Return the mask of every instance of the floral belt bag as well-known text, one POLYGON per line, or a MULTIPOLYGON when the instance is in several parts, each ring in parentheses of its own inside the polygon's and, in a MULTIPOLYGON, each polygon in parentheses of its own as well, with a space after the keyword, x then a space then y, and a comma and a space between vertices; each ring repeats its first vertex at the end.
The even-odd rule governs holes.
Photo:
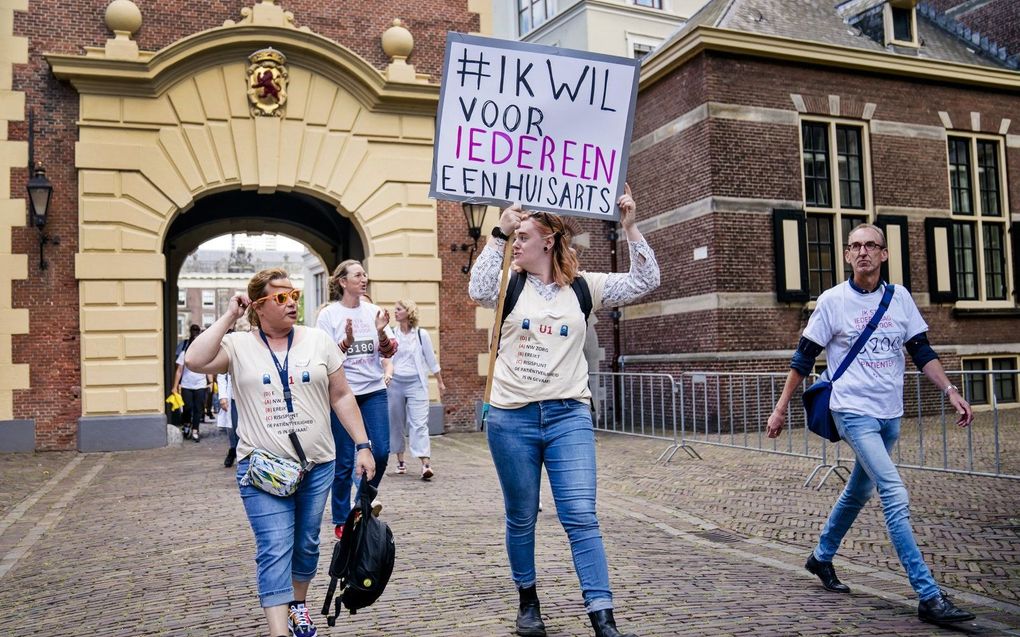
POLYGON ((281 497, 288 497, 296 491, 302 479, 312 469, 313 463, 308 462, 295 432, 290 432, 289 437, 294 445, 301 462, 296 462, 288 458, 284 458, 262 449, 255 449, 249 457, 249 466, 245 474, 240 481, 240 486, 253 486, 269 494, 281 497))

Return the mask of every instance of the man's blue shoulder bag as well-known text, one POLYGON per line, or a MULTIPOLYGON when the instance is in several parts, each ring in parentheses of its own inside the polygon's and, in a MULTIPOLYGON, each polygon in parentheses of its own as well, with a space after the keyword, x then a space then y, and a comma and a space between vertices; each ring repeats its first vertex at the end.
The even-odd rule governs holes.
POLYGON ((879 324, 890 304, 894 291, 893 284, 887 284, 879 306, 868 324, 851 348, 835 373, 829 379, 820 379, 810 386, 803 394, 803 403, 806 411, 807 427, 814 433, 832 442, 840 441, 840 436, 829 408, 832 384, 840 378, 866 344, 879 324))

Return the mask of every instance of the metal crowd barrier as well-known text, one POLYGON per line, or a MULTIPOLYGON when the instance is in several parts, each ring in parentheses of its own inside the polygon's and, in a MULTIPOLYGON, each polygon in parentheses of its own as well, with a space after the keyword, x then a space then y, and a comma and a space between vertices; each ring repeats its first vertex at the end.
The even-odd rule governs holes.
MULTIPOLYGON (((805 487, 821 473, 817 489, 833 474, 845 481, 854 455, 841 443, 830 443, 806 429, 800 394, 815 378, 806 379, 791 401, 783 435, 776 439, 767 438, 765 425, 784 384, 787 374, 693 371, 675 375, 649 373, 591 373, 596 427, 603 431, 668 440, 671 444, 658 458, 667 462, 682 448, 690 458, 701 458, 693 445, 712 445, 816 459, 818 463, 805 480, 805 487)), ((949 378, 974 405, 975 419, 969 428, 956 427, 957 416, 943 394, 917 371, 907 372, 904 381, 904 407, 900 437, 891 454, 898 467, 1013 479, 1020 479, 1020 408, 1003 408, 1002 404, 1017 405, 1020 374, 1017 370, 992 370, 984 371, 947 371, 949 378)))
POLYGON ((700 454, 683 441, 681 431, 678 427, 678 391, 673 377, 668 374, 650 373, 600 373, 590 373, 589 382, 593 398, 595 428, 602 431, 671 441, 656 461, 669 461, 678 450, 684 450, 690 458, 700 458, 700 454))

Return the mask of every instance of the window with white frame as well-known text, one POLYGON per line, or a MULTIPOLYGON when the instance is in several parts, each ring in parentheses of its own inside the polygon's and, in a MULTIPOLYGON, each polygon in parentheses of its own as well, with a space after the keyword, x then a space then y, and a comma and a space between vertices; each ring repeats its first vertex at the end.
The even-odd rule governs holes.
POLYGON ((214 323, 216 319, 216 315, 209 313, 202 313, 202 327, 204 328, 208 327, 214 323))
POLYGON ((842 256, 850 230, 857 225, 871 221, 870 175, 867 130, 863 123, 840 120, 804 119, 801 123, 801 133, 804 198, 806 217, 808 288, 811 300, 850 274, 842 256))
POLYGON ((973 405, 993 404, 993 398, 996 404, 1018 403, 1018 357, 1014 355, 992 355, 994 356, 970 357, 962 359, 964 397, 973 405))
POLYGON ((177 303, 178 307, 187 307, 187 289, 178 289, 178 298, 177 303))
POLYGON ((956 299, 962 304, 975 303, 985 305, 1012 305, 1010 298, 1012 275, 1009 260, 1008 225, 1004 146, 1001 138, 979 135, 964 135, 953 133, 948 136, 948 162, 952 219, 952 257, 955 268, 956 299))
POLYGON ((517 0, 519 32, 519 36, 523 36, 542 25, 556 14, 557 6, 557 0, 517 0))
POLYGON ((215 290, 202 290, 202 308, 215 308, 216 302, 216 295, 215 290))
POLYGON ((886 43, 910 47, 919 47, 919 40, 917 34, 917 24, 915 3, 911 0, 890 0, 883 8, 884 32, 886 43))

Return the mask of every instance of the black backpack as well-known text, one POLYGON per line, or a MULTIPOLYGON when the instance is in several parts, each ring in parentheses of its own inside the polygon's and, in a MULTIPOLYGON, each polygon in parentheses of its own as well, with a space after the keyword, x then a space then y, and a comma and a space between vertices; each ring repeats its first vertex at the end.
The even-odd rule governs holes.
MULTIPOLYGON (((500 333, 503 324, 513 309, 524 288, 527 279, 526 275, 515 271, 511 273, 506 296, 498 329, 500 333)), ((576 276, 570 285, 578 301, 584 315, 586 326, 593 307, 593 303, 589 288, 585 279, 580 276, 576 276)))
POLYGON ((329 572, 331 578, 322 612, 327 618, 328 626, 334 626, 343 604, 353 616, 360 609, 371 605, 381 596, 392 574, 395 560, 395 545, 392 532, 387 524, 372 514, 372 502, 378 491, 366 482, 362 482, 359 504, 351 510, 345 522, 341 541, 335 542, 329 572), (330 606, 335 597, 335 612, 330 616, 330 606), (339 582, 339 593, 335 594, 339 582))

